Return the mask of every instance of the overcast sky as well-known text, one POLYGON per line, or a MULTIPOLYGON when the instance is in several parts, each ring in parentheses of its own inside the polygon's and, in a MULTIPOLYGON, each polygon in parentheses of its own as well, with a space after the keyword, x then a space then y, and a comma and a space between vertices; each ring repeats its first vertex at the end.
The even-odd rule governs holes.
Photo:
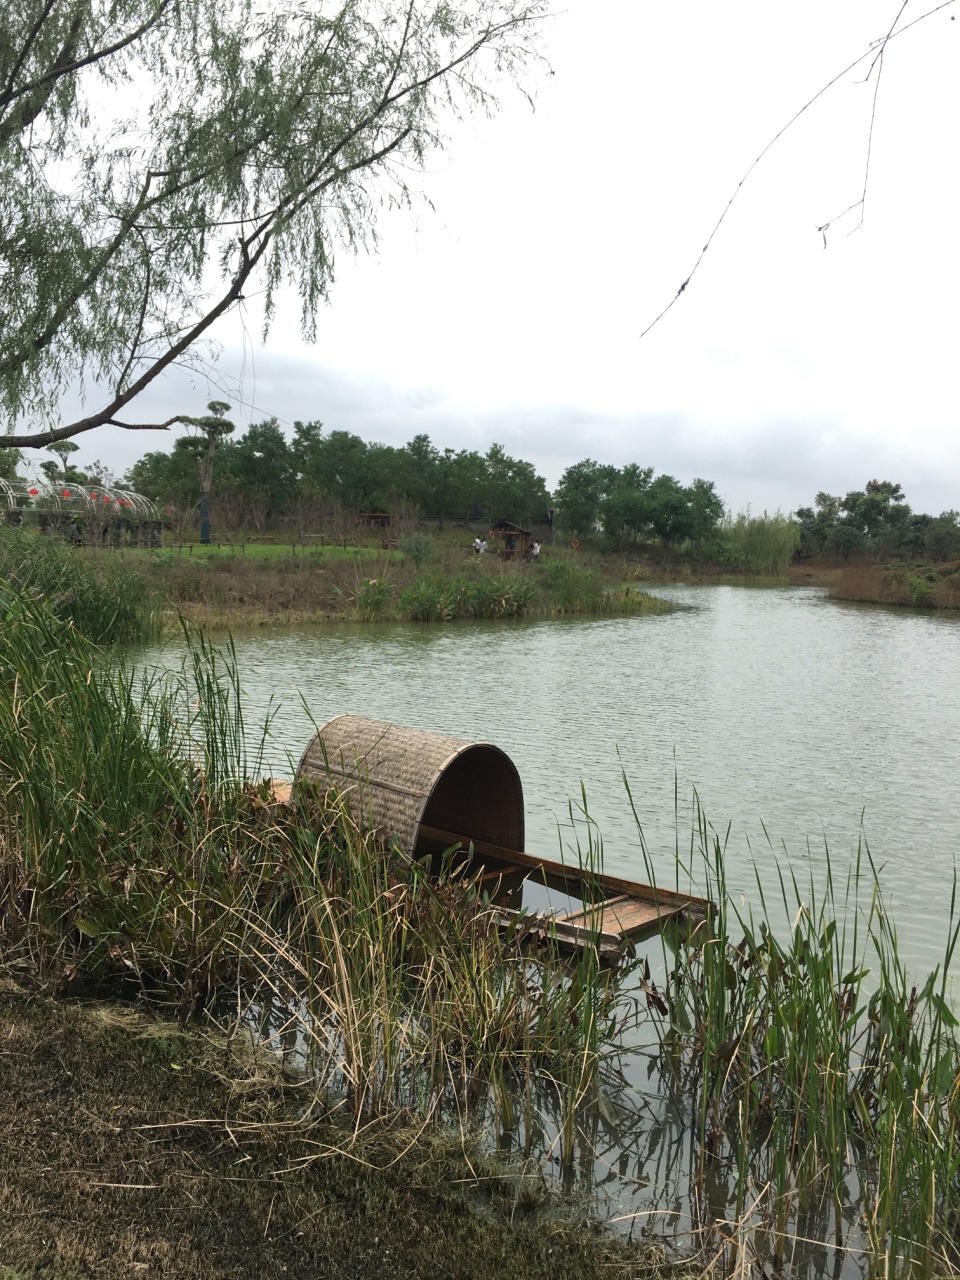
MULTIPOLYGON (((487 449, 493 441, 535 464, 553 488, 567 466, 585 457, 621 465, 631 460, 688 481, 711 478, 731 508, 795 510, 822 489, 841 494, 873 477, 899 481, 917 510, 960 508, 960 442, 957 375, 958 197, 958 5, 949 5, 887 45, 878 93, 865 210, 837 217, 862 194, 876 74, 863 84, 869 60, 820 98, 773 147, 743 185, 700 268, 672 310, 641 340, 641 333, 676 293, 749 165, 795 112, 892 25, 903 0, 735 0, 559 0, 543 44, 553 72, 532 77, 535 110, 505 85, 502 114, 451 128, 449 146, 416 182, 435 207, 383 215, 377 254, 356 260, 343 253, 313 348, 299 341, 295 298, 262 345, 255 299, 216 332, 222 347, 213 382, 174 374, 139 404, 139 419, 201 409, 210 397, 232 399, 238 425, 274 416, 286 427, 303 418, 398 446, 423 431, 440 447, 487 449)), ((80 465, 97 458, 122 471, 147 449, 170 447, 171 438, 105 429, 78 439, 80 465)), ((900 25, 931 8, 908 0, 900 25)))

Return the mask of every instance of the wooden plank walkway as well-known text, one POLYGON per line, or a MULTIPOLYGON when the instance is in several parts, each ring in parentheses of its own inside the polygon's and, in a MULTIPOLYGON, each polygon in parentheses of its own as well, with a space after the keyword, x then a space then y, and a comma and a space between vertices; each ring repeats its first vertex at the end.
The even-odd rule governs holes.
POLYGON ((474 857, 488 873, 518 871, 525 873, 523 878, 546 885, 583 902, 582 908, 551 914, 547 927, 553 928, 558 940, 581 946, 594 939, 604 949, 611 947, 622 954, 628 942, 636 942, 660 932, 671 921, 683 919, 692 922, 704 919, 712 907, 705 899, 630 881, 616 876, 564 864, 481 841, 468 841, 454 833, 421 824, 417 852, 436 853, 460 846, 467 853, 471 848, 474 857))
MULTIPOLYGON (((571 952, 593 945, 604 962, 616 963, 632 950, 632 944, 661 932, 670 921, 695 923, 707 917, 712 905, 702 898, 642 884, 586 868, 572 866, 422 824, 418 832, 416 856, 436 856, 455 849, 475 862, 486 878, 498 882, 505 891, 518 890, 525 881, 539 883, 583 902, 579 909, 556 912, 521 911, 506 905, 499 907, 503 926, 517 931, 518 936, 548 939, 571 952)), ((275 779, 271 784, 274 803, 292 804, 292 783, 275 779)))

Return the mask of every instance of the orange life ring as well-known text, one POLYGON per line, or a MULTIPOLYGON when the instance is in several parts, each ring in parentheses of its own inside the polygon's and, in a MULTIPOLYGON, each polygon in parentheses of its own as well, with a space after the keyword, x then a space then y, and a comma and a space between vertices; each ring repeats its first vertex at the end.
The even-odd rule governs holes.
POLYGON ((580 548, 580 540, 575 537, 570 542, 570 547, 575 550, 580 548))
POLYGON ((494 530, 489 530, 487 535, 488 539, 493 540, 497 536, 494 530))

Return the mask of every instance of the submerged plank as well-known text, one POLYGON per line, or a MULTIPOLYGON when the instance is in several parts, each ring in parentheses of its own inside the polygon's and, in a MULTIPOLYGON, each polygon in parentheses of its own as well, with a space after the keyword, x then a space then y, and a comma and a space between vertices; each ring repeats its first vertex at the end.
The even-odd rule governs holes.
POLYGON ((604 932, 613 932, 624 938, 635 938, 640 935, 658 931, 670 920, 681 914, 683 908, 679 906, 659 906, 650 902, 624 895, 619 898, 607 900, 601 903, 588 905, 579 911, 564 913, 557 918, 565 923, 590 930, 600 929, 604 932))
POLYGON ((531 913, 509 908, 500 908, 499 917, 502 927, 512 930, 521 944, 530 939, 545 943, 550 942, 564 951, 576 952, 592 946, 596 950, 600 960, 605 964, 616 965, 633 953, 628 942, 620 933, 601 931, 576 925, 550 913, 531 913))
POLYGON ((421 824, 420 839, 428 852, 460 846, 466 851, 471 846, 480 861, 530 869, 531 877, 585 901, 609 901, 625 897, 651 904, 662 912, 693 911, 699 914, 709 912, 710 904, 705 899, 631 881, 587 868, 574 867, 479 840, 470 840, 462 835, 421 824))

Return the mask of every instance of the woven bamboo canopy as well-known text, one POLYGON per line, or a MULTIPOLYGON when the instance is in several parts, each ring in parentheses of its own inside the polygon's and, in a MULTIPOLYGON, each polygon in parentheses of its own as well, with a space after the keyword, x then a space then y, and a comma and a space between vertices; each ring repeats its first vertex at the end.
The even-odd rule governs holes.
POLYGON ((297 779, 334 785, 344 796, 357 825, 412 856, 416 855, 421 824, 455 834, 465 842, 477 840, 519 851, 524 850, 524 819, 522 787, 517 769, 505 752, 495 746, 352 715, 338 715, 317 731, 306 748, 298 769, 297 779))

